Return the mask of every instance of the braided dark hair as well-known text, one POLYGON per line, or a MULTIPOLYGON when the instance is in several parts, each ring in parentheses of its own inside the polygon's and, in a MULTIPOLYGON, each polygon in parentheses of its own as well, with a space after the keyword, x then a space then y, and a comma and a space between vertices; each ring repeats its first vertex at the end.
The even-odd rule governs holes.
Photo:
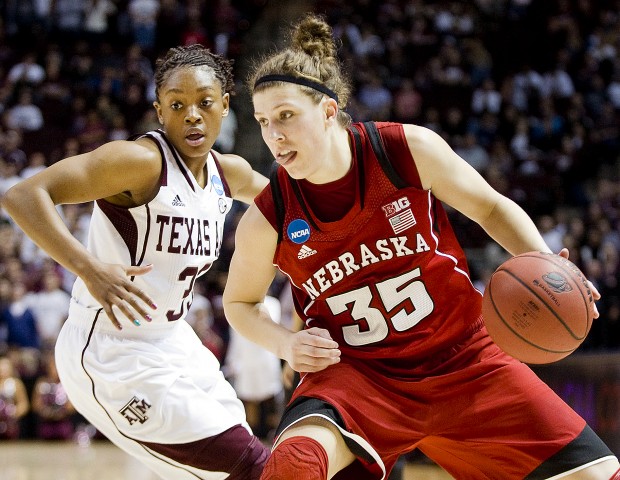
POLYGON ((158 58, 155 64, 156 67, 154 77, 156 89, 156 95, 159 100, 159 90, 169 77, 172 71, 179 68, 207 66, 213 70, 217 78, 221 84, 223 93, 233 93, 234 85, 232 70, 233 61, 213 53, 207 48, 199 44, 188 45, 170 48, 162 57, 158 58))

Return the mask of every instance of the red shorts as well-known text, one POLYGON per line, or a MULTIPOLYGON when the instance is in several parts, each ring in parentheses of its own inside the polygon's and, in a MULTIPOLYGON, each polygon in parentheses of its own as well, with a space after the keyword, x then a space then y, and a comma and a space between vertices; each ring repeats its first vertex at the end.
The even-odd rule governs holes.
MULTIPOLYGON (((524 364, 502 353, 483 330, 476 333, 439 366, 433 364, 433 374, 424 378, 400 379, 388 378, 346 359, 320 372, 305 375, 297 388, 283 417, 278 434, 299 419, 314 415, 330 418, 340 426, 348 445, 361 462, 354 466, 356 480, 385 478, 400 455, 418 448, 457 479, 503 479, 546 478, 613 454, 586 425, 584 420, 565 403, 524 364), (572 449, 568 455, 562 455, 563 448, 570 444, 572 449)), ((344 470, 336 479, 349 478, 344 470)))

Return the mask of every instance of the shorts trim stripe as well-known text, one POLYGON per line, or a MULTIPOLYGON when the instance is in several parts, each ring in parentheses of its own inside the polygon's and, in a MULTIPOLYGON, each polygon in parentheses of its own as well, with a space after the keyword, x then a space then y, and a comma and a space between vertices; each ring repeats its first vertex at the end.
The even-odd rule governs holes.
POLYGON ((81 355, 81 363, 83 371, 88 377, 91 383, 91 391, 94 399, 108 417, 120 435, 137 444, 150 455, 157 459, 170 465, 170 466, 178 468, 188 473, 198 479, 202 478, 200 477, 190 470, 173 462, 166 457, 160 455, 144 445, 139 441, 126 435, 116 427, 116 424, 106 408, 100 403, 95 392, 95 383, 92 377, 89 373, 85 365, 84 360, 85 354, 91 342, 92 337, 94 333, 96 324, 100 320, 100 316, 104 309, 98 309, 93 320, 87 340, 81 355))
POLYGON ((547 479, 548 480, 556 480, 567 477, 567 476, 596 464, 600 463, 604 461, 616 458, 616 457, 612 455, 610 456, 604 457, 590 462, 585 464, 581 466, 554 476, 547 479))

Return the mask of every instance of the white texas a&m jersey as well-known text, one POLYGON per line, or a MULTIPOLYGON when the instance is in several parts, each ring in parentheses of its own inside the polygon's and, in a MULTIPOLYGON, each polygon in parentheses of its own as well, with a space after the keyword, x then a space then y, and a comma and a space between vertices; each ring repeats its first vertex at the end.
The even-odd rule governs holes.
MULTIPOLYGON (((170 322, 184 318, 193 299, 193 288, 196 278, 205 273, 217 258, 221 247, 225 215, 230 211, 233 200, 219 164, 211 151, 207 163, 208 180, 205 189, 201 188, 161 129, 143 134, 157 143, 163 158, 163 168, 159 192, 153 200, 144 205, 133 208, 120 207, 99 199, 95 204, 88 237, 88 249, 104 262, 138 266, 153 264, 153 270, 147 274, 134 277, 133 282, 154 300, 158 308, 150 312, 153 322, 142 322, 143 327, 170 322)), ((87 289, 83 281, 79 277, 73 286, 72 301, 89 308, 101 307, 87 289)))

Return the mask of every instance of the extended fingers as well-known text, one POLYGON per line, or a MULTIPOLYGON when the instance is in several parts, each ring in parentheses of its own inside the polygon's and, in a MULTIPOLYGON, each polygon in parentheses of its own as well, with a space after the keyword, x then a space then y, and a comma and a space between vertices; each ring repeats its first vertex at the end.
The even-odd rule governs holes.
POLYGON ((144 305, 148 305, 151 309, 155 309, 158 307, 155 303, 146 293, 139 289, 133 284, 130 284, 127 288, 128 292, 132 295, 129 295, 124 298, 141 316, 149 321, 151 320, 150 316, 148 312, 144 307, 144 305))
POLYGON ((141 320, 152 321, 151 315, 147 309, 145 303, 154 309, 156 306, 150 298, 140 290, 130 283, 125 288, 119 287, 116 289, 117 293, 110 295, 109 299, 104 305, 105 310, 112 322, 118 329, 122 329, 118 315, 118 311, 124 317, 128 319, 136 326, 140 326, 141 320))
MULTIPOLYGON (((125 287, 127 291, 128 291, 142 300, 145 304, 149 305, 153 309, 157 308, 157 306, 153 299, 144 292, 135 286, 135 283, 129 282, 125 287)), ((126 273, 129 278, 136 275, 142 275, 147 273, 151 271, 153 267, 152 265, 147 265, 145 266, 135 267, 135 266, 126 268, 126 273)))
POLYGON ((338 348, 338 343, 333 340, 328 330, 322 328, 314 327, 309 329, 301 332, 308 337, 306 343, 319 347, 326 348, 338 348))

